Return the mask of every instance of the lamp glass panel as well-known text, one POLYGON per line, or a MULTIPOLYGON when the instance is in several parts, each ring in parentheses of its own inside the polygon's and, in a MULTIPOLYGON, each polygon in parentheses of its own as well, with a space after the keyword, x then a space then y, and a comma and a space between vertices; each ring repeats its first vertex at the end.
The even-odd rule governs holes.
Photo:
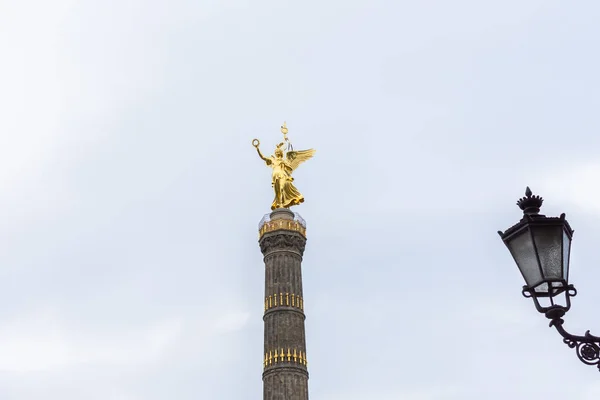
POLYGON ((562 267, 563 229, 562 225, 539 225, 531 227, 541 266, 545 279, 563 279, 562 267))
POLYGON ((548 282, 543 282, 534 288, 534 291, 538 294, 547 294, 549 291, 549 287, 548 282))
POLYGON ((522 274, 528 286, 532 287, 543 279, 535 252, 531 235, 529 229, 524 229, 521 233, 509 239, 506 243, 522 274))
POLYGON ((571 240, 566 232, 566 231, 563 230, 563 265, 564 263, 563 270, 563 279, 568 282, 569 264, 570 252, 571 240))

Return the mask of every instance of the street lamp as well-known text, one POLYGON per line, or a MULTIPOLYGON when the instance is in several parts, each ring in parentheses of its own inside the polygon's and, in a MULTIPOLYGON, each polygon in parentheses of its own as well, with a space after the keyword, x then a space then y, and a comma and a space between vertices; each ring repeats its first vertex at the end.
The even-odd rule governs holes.
POLYGON ((568 333, 563 327, 564 322, 562 318, 571 306, 570 298, 575 296, 577 292, 573 285, 568 283, 569 273, 569 260, 571 243, 573 232, 563 213, 560 217, 549 217, 539 214, 543 199, 539 196, 533 194, 528 186, 525 195, 516 203, 524 213, 523 218, 515 225, 503 232, 498 232, 514 259, 526 283, 523 287, 522 294, 527 298, 532 298, 537 310, 551 320, 550 327, 554 326, 563 338, 563 342, 571 348, 575 348, 579 359, 587 365, 596 365, 600 370, 600 337, 592 335, 587 331, 584 336, 578 336, 568 333))

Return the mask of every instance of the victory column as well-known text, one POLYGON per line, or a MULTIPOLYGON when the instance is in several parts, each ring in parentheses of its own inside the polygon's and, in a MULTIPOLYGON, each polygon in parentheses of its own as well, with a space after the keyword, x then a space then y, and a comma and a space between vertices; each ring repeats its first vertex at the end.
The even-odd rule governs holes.
POLYGON ((284 121, 281 131, 285 140, 277 145, 273 155, 265 157, 259 149, 260 142, 255 138, 252 143, 261 159, 272 169, 272 186, 274 190, 274 199, 271 206, 272 212, 264 217, 259 226, 259 245, 264 258, 265 270, 264 329, 263 400, 308 400, 308 378, 304 323, 305 319, 302 285, 301 264, 306 242, 306 226, 304 220, 296 213, 292 212, 289 208, 304 202, 304 198, 294 185, 292 173, 299 165, 313 156, 315 149, 295 151, 287 136, 288 130, 284 121))

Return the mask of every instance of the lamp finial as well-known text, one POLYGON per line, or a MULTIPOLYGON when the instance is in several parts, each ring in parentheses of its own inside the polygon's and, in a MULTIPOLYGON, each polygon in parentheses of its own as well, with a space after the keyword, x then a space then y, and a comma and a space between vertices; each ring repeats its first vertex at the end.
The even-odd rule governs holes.
POLYGON ((542 206, 543 200, 539 195, 534 195, 530 188, 527 185, 525 193, 525 197, 523 197, 518 200, 517 204, 521 209, 525 215, 535 215, 539 214, 541 206, 542 206))

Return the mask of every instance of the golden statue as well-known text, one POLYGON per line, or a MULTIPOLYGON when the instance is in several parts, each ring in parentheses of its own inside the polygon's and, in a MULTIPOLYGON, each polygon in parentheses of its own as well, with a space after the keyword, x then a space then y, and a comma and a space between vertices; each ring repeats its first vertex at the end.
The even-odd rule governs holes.
POLYGON ((253 139, 252 144, 256 149, 260 158, 272 169, 272 187, 274 188, 275 196, 270 209, 274 210, 277 208, 287 208, 304 202, 304 198, 292 183, 295 179, 290 175, 299 165, 313 156, 316 151, 312 149, 296 151, 293 148, 287 136, 288 130, 285 122, 281 127, 281 131, 284 136, 284 141, 277 145, 274 154, 269 157, 265 157, 261 152, 259 148, 260 142, 258 139, 253 139))

